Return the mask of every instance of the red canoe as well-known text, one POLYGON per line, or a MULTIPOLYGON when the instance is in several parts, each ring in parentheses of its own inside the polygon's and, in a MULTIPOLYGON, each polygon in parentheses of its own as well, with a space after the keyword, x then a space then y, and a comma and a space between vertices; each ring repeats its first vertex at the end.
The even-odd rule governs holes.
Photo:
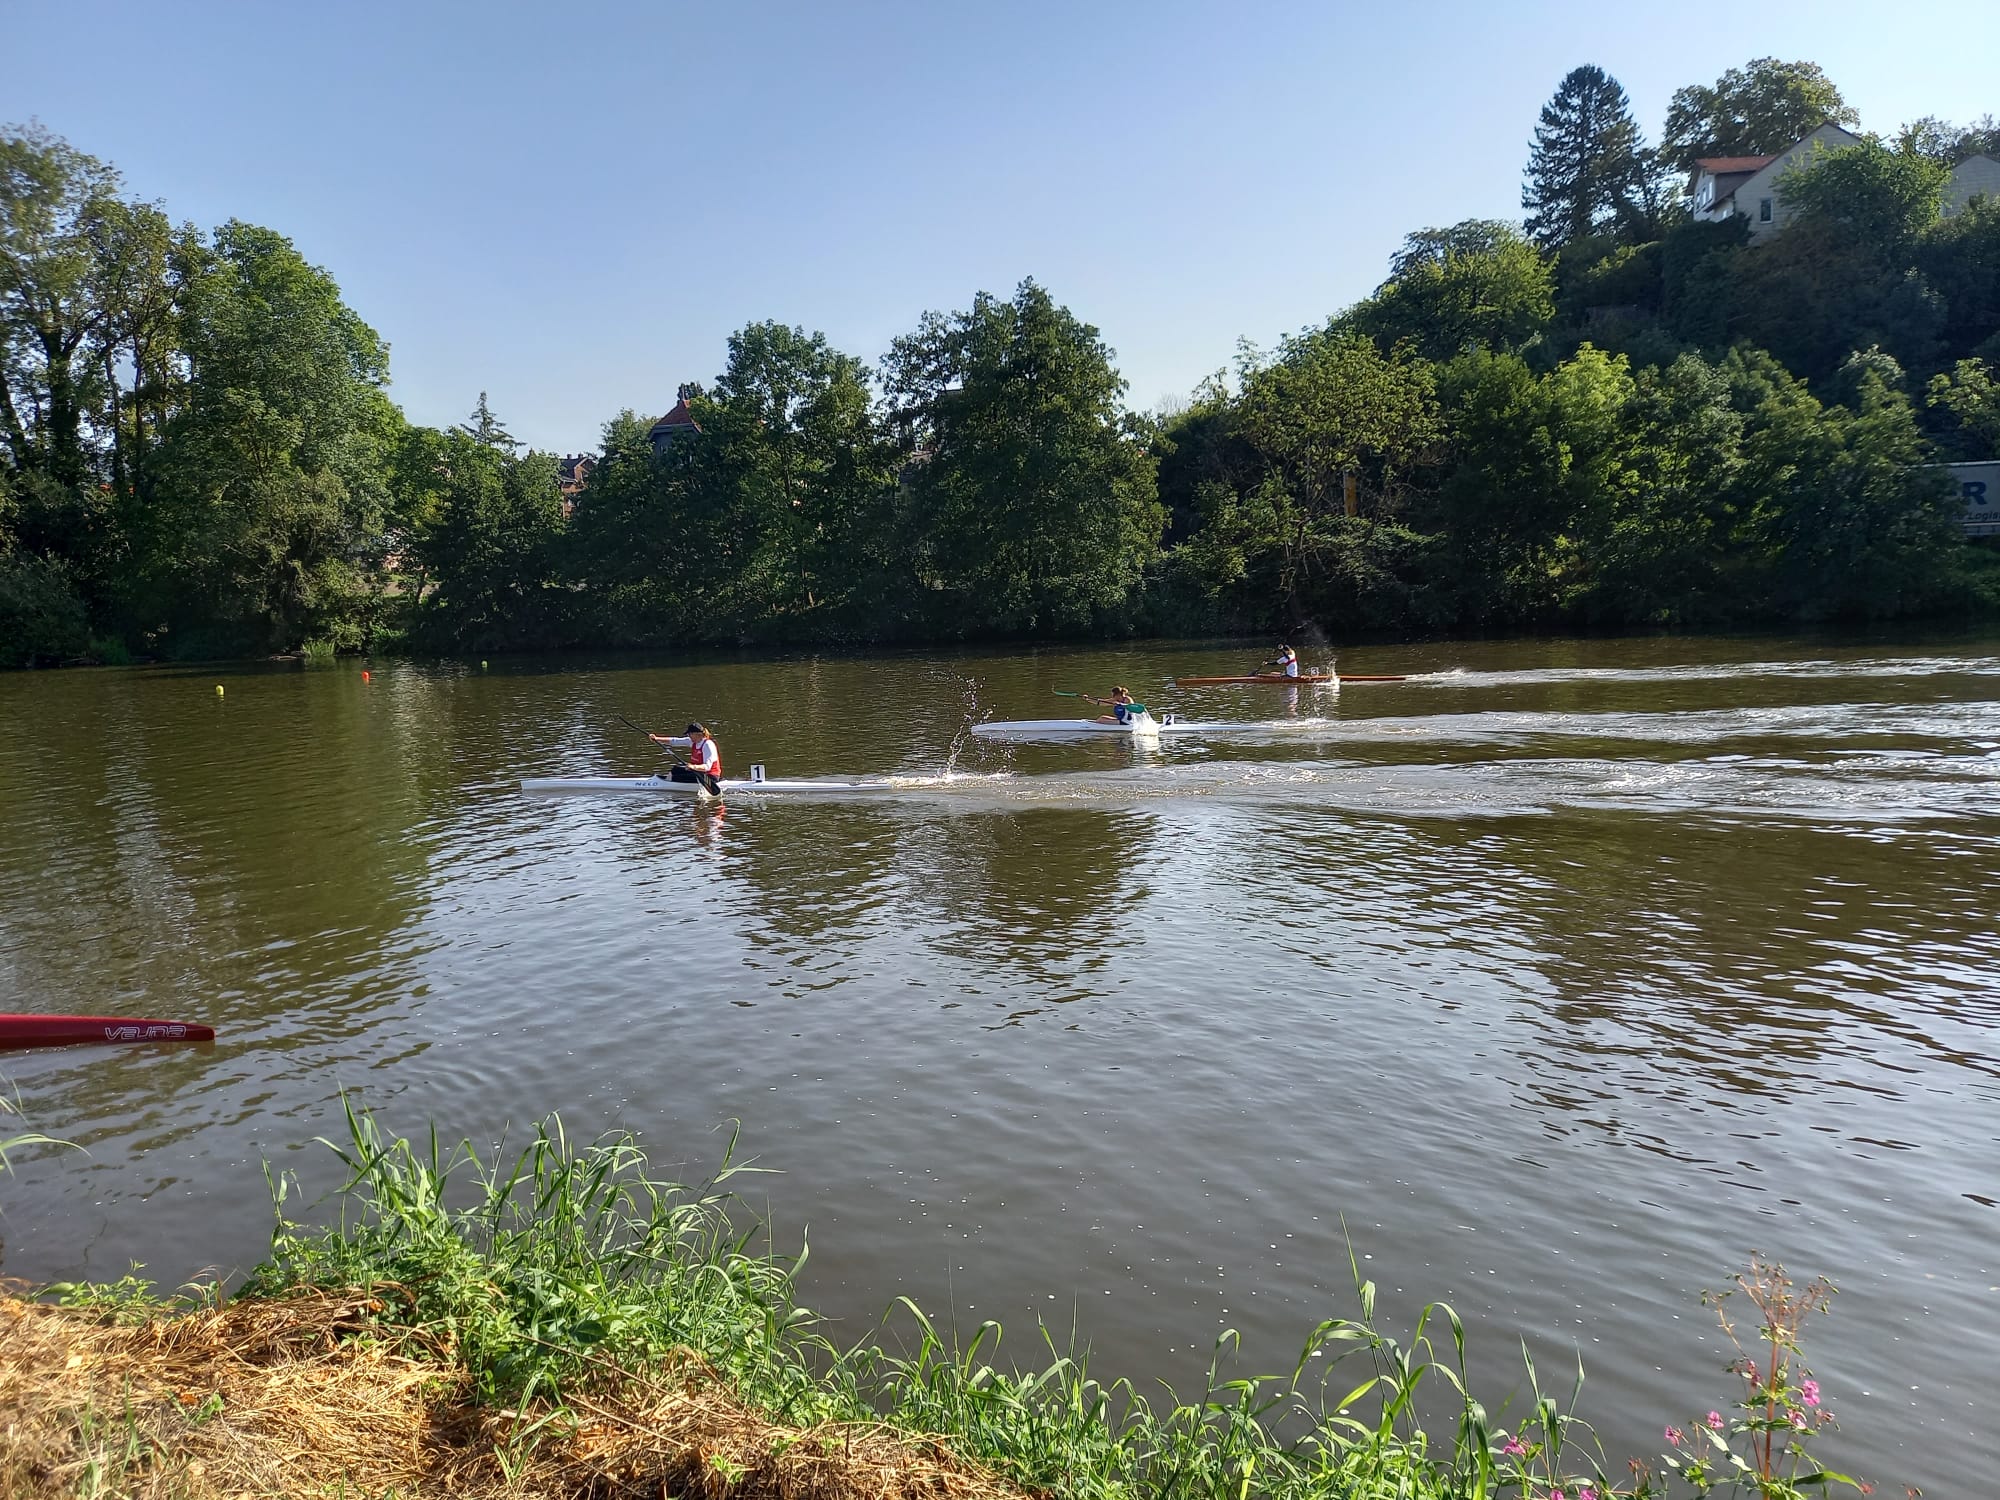
POLYGON ((138 1018, 17 1014, 0 1014, 0 1048, 87 1043, 111 1043, 161 1041, 213 1041, 213 1027, 180 1021, 138 1018))
MULTIPOLYGON (((1303 685, 1325 685, 1334 680, 1331 674, 1302 674, 1296 677, 1272 673, 1264 674, 1221 676, 1185 676, 1174 679, 1175 685, 1181 687, 1220 685, 1260 684, 1298 686, 1303 685)), ((1341 684, 1354 683, 1397 682, 1406 680, 1403 675, 1364 674, 1340 674, 1338 680, 1341 684)))

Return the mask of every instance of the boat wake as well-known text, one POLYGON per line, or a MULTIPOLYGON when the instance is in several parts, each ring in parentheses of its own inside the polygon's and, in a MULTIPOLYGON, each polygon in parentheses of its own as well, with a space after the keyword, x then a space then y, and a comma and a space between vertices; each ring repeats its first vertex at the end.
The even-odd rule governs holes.
POLYGON ((1779 679, 1923 677, 1946 675, 2000 676, 2000 656, 1927 656, 1906 658, 1868 658, 1685 664, 1659 667, 1557 667, 1504 670, 1454 668, 1428 673, 1411 673, 1405 679, 1410 686, 1478 688, 1533 685, 1698 682, 1752 678, 1779 679))

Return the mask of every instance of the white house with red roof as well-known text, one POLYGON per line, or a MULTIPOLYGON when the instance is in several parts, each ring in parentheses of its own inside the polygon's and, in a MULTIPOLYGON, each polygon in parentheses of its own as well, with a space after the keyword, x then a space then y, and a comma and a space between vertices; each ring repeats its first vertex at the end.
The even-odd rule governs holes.
POLYGON ((1863 138, 1831 122, 1826 122, 1782 153, 1765 156, 1716 157, 1698 160, 1691 188, 1692 207, 1695 218, 1721 222, 1740 212, 1748 221, 1752 242, 1782 228, 1791 216, 1778 189, 1777 179, 1793 167, 1806 165, 1817 153, 1863 144, 1863 138))
MULTIPOLYGON (((1779 181, 1786 171, 1809 164, 1815 154, 1864 143, 1861 137, 1828 121, 1781 154, 1765 156, 1720 157, 1699 159, 1689 190, 1695 218, 1720 222, 1740 213, 1747 219, 1752 242, 1779 231, 1791 218, 1779 181)), ((1940 206, 1941 216, 1948 218, 1961 211, 1973 198, 1982 196, 2000 203, 2000 160, 1981 153, 1958 163, 1948 177, 1940 206)))

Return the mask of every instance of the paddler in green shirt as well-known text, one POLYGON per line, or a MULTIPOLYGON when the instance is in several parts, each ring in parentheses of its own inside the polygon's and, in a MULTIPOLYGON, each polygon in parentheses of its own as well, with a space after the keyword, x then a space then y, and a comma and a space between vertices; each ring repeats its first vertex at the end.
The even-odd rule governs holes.
POLYGON ((1085 701, 1112 708, 1113 714, 1099 716, 1097 722, 1125 724, 1135 715, 1146 712, 1146 706, 1136 702, 1124 685, 1115 686, 1111 699, 1102 699, 1086 696, 1085 701))

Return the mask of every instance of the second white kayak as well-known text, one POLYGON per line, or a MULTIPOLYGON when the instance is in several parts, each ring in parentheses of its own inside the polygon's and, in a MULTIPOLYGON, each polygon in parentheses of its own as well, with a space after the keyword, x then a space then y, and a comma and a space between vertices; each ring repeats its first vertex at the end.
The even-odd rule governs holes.
POLYGON ((976 736, 1002 738, 1038 738, 1103 735, 1114 735, 1129 738, 1156 738, 1179 727, 1173 714, 1156 718, 1147 711, 1129 716, 1124 722, 1090 719, 1061 719, 1014 721, 987 721, 973 724, 970 731, 976 736))

